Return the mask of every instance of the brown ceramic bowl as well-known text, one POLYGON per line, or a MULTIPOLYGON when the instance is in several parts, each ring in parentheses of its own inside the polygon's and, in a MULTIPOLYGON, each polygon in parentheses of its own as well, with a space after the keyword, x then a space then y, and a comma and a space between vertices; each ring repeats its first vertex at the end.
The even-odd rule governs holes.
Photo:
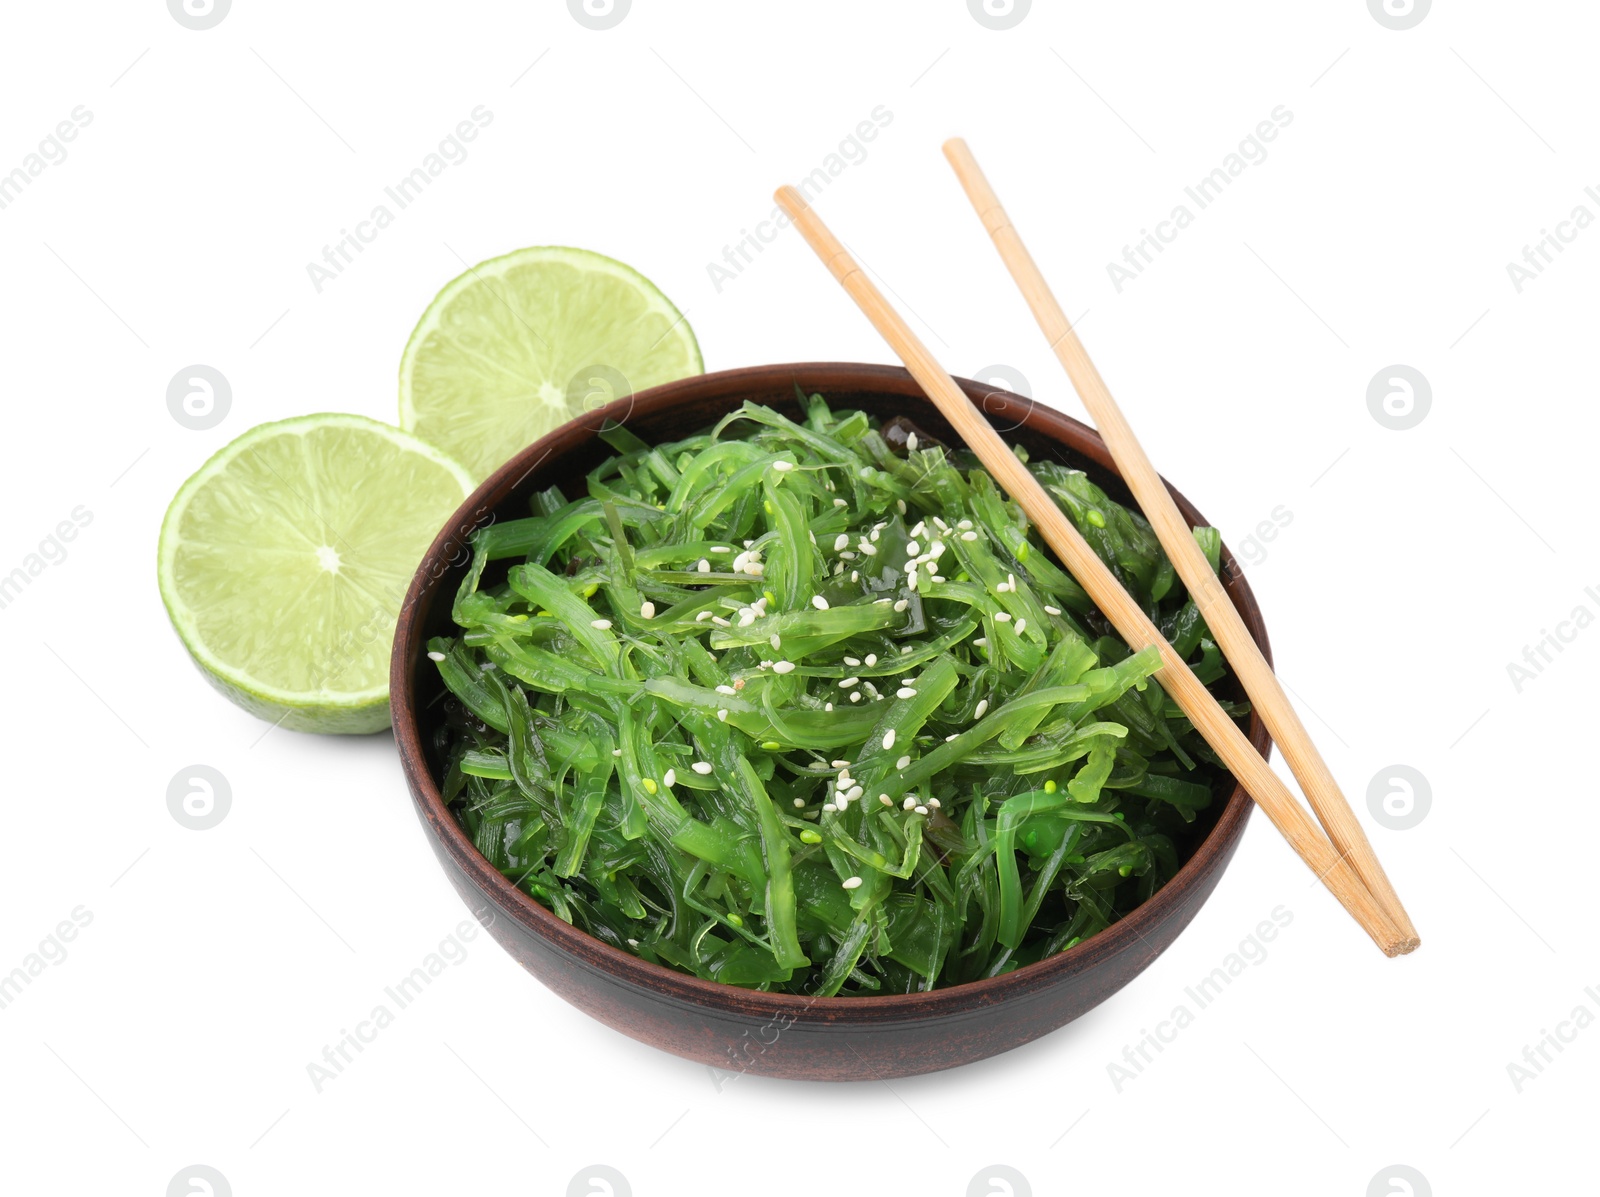
MULTIPOLYGON (((613 452, 594 434, 605 418, 617 418, 648 442, 677 439, 704 428, 748 398, 798 416, 795 386, 824 394, 835 408, 858 408, 882 418, 905 414, 938 437, 956 438, 905 370, 877 365, 808 362, 724 371, 652 388, 560 428, 523 451, 482 485, 436 539, 413 581, 398 623, 391 668, 393 724, 402 764, 424 829, 454 887, 505 949, 550 989, 595 1018, 649 1045, 731 1071, 794 1078, 840 1080, 892 1078, 949 1068, 1010 1050, 1059 1028, 1117 992, 1175 940, 1210 895, 1240 841, 1252 804, 1241 788, 1201 815, 1184 865, 1172 880, 1126 919, 1067 951, 1000 977, 919 994, 823 998, 757 992, 680 974, 611 947, 558 918, 489 865, 458 826, 440 798, 440 762, 432 752, 432 715, 444 688, 424 655, 428 637, 453 633, 448 611, 469 557, 462 547, 473 528, 495 519, 525 516, 533 492, 559 483, 569 496, 584 493, 584 474, 613 452)), ((1009 393, 964 380, 961 384, 1009 441, 1086 470, 1119 501, 1130 501, 1099 435, 1077 421, 1009 393)), ((1261 616, 1246 583, 1224 550, 1226 589, 1264 653, 1269 651, 1261 616)), ((1258 751, 1270 750, 1261 719, 1251 716, 1249 734, 1258 751)), ((1173 493, 1190 524, 1205 522, 1187 501, 1173 493)))

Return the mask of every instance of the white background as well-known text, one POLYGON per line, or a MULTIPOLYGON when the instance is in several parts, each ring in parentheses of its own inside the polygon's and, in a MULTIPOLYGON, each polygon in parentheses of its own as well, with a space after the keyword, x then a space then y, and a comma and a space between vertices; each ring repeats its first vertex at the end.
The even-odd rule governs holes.
POLYGON ((1597 231, 1585 231, 1519 295, 1505 267, 1600 184, 1593 120, 1593 5, 1442 2, 1415 29, 1385 29, 1362 3, 1040 3, 1010 32, 985 29, 959 0, 785 4, 640 0, 613 30, 585 29, 560 2, 433 5, 242 0, 210 31, 184 29, 159 1, 8 5, 0 45, 0 173, 15 167, 79 104, 93 121, 0 215, 7 422, 0 574, 18 565, 78 505, 94 520, 0 617, 6 648, 7 828, 0 845, 0 973, 12 969, 80 905, 94 920, 0 1016, 5 1190, 160 1195, 183 1166, 208 1163, 239 1193, 561 1193, 587 1164, 619 1168, 635 1193, 963 1192, 983 1167, 1009 1164, 1045 1192, 1363 1193, 1386 1165, 1409 1164, 1441 1195, 1590 1187, 1600 1029, 1588 1028, 1518 1093, 1506 1068, 1600 985, 1591 911, 1597 835, 1591 669, 1600 631, 1586 630, 1519 693, 1506 666, 1600 586, 1591 520, 1597 231), (271 731, 209 690, 168 628, 152 568, 159 516, 183 477, 252 423, 323 409, 396 419, 395 365, 416 316, 462 265, 533 243, 584 245, 637 265, 689 314, 711 369, 789 360, 889 360, 885 350, 791 229, 719 292, 707 265, 771 210, 771 189, 816 167, 880 104, 893 120, 817 202, 956 374, 1000 362, 1022 371, 1040 401, 1079 410, 938 152, 947 135, 969 138, 1157 463, 1236 544, 1281 504, 1293 519, 1250 570, 1284 678, 1375 840, 1426 941, 1413 958, 1385 961, 1258 816, 1215 896, 1179 942, 1121 994, 1044 1042, 949 1075, 824 1087, 746 1077, 719 1088, 708 1070, 624 1039, 554 998, 483 936, 337 1080, 315 1093, 305 1068, 466 916, 419 832, 388 735, 342 741, 271 731), (456 165, 319 294, 305 268, 479 104, 494 120, 456 165), (1120 294, 1106 268, 1280 104, 1294 115, 1268 151, 1120 294), (1143 1074, 1117 1091, 1106 1070, 1280 904, 1294 922, 1143 1074), (213 365, 233 384, 232 412, 212 431, 188 431, 167 414, 167 381, 192 362, 213 365), (225 822, 195 833, 167 814, 167 781, 195 762, 221 769, 234 793, 225 822), (1423 372, 1434 399, 1420 426, 1393 432, 1368 413, 1368 380, 1395 362, 1423 372), (1433 808, 1413 830, 1385 830, 1367 813, 1367 783, 1397 762, 1422 771, 1433 808))

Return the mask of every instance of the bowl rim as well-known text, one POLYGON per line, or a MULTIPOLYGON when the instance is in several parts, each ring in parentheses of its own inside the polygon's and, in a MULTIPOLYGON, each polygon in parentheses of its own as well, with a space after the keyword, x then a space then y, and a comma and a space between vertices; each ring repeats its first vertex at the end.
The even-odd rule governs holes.
MULTIPOLYGON (((627 396, 551 431, 525 448, 482 482, 439 532, 413 575, 397 623, 391 658, 391 699, 394 734, 404 773, 418 811, 456 868, 484 895, 572 965, 675 1004, 756 1018, 803 1014, 812 1021, 872 1026, 975 1014, 1091 971, 1098 962, 1144 947, 1151 954, 1140 969, 1166 949, 1152 946, 1145 935, 1180 907, 1187 891, 1212 870, 1224 867, 1241 838, 1254 804, 1237 781, 1210 830, 1163 888, 1115 924, 1054 955, 994 977, 913 993, 826 997, 751 989, 701 978, 654 963, 613 946, 562 919, 518 887, 480 854, 446 807, 425 755, 414 676, 422 655, 425 606, 463 553, 466 538, 565 442, 591 440, 603 419, 664 411, 697 399, 715 399, 745 390, 768 390, 780 377, 805 382, 807 391, 876 391, 886 397, 927 398, 906 369, 873 363, 801 362, 735 368, 688 377, 627 396)), ((1120 474, 1097 431, 1066 414, 990 384, 957 377, 956 381, 991 419, 1009 419, 1119 478, 1120 474)), ((1271 651, 1261 613, 1242 571, 1225 543, 1221 551, 1230 595, 1270 666, 1271 651)), ((1272 743, 1259 714, 1252 708, 1247 736, 1265 757, 1272 743)), ((1166 483, 1184 516, 1193 525, 1203 520, 1191 503, 1166 483)))

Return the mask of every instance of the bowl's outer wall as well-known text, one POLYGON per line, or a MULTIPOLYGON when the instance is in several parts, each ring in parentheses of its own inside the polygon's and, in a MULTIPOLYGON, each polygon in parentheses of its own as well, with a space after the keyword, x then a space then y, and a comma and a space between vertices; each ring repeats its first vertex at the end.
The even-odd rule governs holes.
MULTIPOLYGON (((823 999, 763 993, 707 982, 648 963, 573 928, 515 887, 476 852, 442 803, 422 714, 444 694, 436 670, 422 667, 427 638, 452 633, 449 609, 469 559, 464 542, 476 526, 527 515, 533 492, 557 484, 570 496, 584 493, 584 475, 613 452, 594 434, 606 418, 619 420, 648 442, 672 441, 704 428, 748 399, 800 417, 796 387, 824 394, 834 408, 861 408, 878 418, 906 415, 937 438, 953 440, 953 432, 904 369, 883 366, 821 363, 750 368, 692 378, 640 393, 557 430, 523 452, 485 482, 441 533, 417 572, 398 623, 391 678, 396 739, 418 815, 449 878, 470 908, 513 957, 561 997, 608 1025, 651 1045, 729 1072, 828 1080, 889 1078, 945 1069, 1009 1050, 1058 1028, 1118 991, 1170 945, 1208 898, 1237 846, 1253 803, 1237 787, 1179 874, 1125 920, 1067 952, 995 979, 923 994, 823 999)), ((965 380, 961 384, 1007 440, 1024 446, 1033 458, 1050 457, 1083 469, 1120 501, 1130 501, 1101 441, 1088 427, 1019 396, 965 380)), ((1243 577, 1225 549, 1223 581, 1249 629, 1271 660, 1262 619, 1243 577)), ((1258 751, 1271 748, 1264 727, 1253 714, 1248 732, 1258 751)), ((1191 506, 1173 492, 1190 524, 1203 522, 1191 506)))

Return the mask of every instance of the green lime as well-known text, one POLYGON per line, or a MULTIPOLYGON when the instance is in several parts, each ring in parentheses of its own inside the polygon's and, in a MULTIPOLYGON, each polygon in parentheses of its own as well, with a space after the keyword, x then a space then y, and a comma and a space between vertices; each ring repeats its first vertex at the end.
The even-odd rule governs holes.
POLYGON ((165 515, 158 545, 160 591, 176 632, 209 681, 246 710, 293 730, 364 734, 389 727, 388 664, 395 623, 408 585, 427 548, 474 485, 466 470, 433 447, 398 429, 358 415, 317 414, 256 426, 219 451, 182 485, 165 515))
POLYGON ((520 450, 557 426, 624 395, 704 371, 698 344, 682 314, 650 281, 626 265, 594 252, 564 247, 532 247, 478 264, 448 284, 424 312, 404 351, 400 369, 400 425, 448 452, 481 480, 520 450))

